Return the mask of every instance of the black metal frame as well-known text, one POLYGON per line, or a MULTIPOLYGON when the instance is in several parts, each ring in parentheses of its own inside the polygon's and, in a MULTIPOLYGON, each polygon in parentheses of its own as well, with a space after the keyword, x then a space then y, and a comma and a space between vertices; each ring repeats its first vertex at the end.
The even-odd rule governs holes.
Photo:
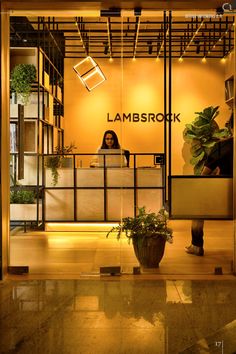
MULTIPOLYGON (((73 159, 73 181, 74 185, 70 187, 63 187, 51 186, 49 187, 45 185, 45 176, 46 170, 44 162, 46 156, 55 156, 55 154, 42 155, 42 170, 43 174, 42 179, 43 199, 42 197, 43 205, 43 223, 48 222, 99 222, 96 220, 77 220, 76 216, 77 214, 76 206, 77 202, 76 190, 104 190, 104 216, 103 220, 98 220, 104 222, 108 221, 107 216, 107 191, 110 190, 121 190, 119 189, 134 190, 134 205, 133 214, 136 215, 137 211, 137 190, 149 190, 153 189, 162 190, 162 200, 164 203, 165 190, 166 186, 164 176, 164 172, 165 168, 164 163, 164 154, 159 152, 158 155, 162 156, 163 163, 160 163, 160 167, 162 172, 162 176, 163 184, 157 187, 143 187, 137 186, 137 167, 136 162, 137 156, 152 156, 156 155, 157 153, 135 153, 130 154, 133 158, 133 168, 129 168, 133 170, 133 186, 129 187, 117 186, 118 187, 107 186, 107 172, 109 168, 105 164, 105 154, 102 154, 104 157, 103 177, 104 185, 101 187, 81 187, 77 186, 76 177, 76 157, 83 156, 93 156, 96 154, 87 153, 83 153, 79 154, 78 153, 74 154, 64 154, 63 157, 65 156, 69 157, 73 159), (73 190, 74 198, 74 220, 47 220, 45 216, 45 190, 73 190)), ((109 220, 109 222, 114 222, 120 220, 109 220)))
MULTIPOLYGON (((146 58, 159 57, 164 59, 164 76, 163 80, 164 90, 164 116, 170 115, 172 110, 172 94, 171 90, 172 82, 172 59, 177 57, 198 58, 204 57, 215 58, 221 58, 225 56, 233 49, 234 37, 233 26, 234 18, 229 16, 210 18, 197 17, 189 19, 174 20, 172 13, 163 11, 163 20, 154 19, 150 21, 140 16, 125 19, 109 17, 105 19, 76 18, 77 28, 68 31, 76 32, 75 39, 78 40, 78 34, 82 40, 80 47, 73 51, 76 55, 71 55, 66 49, 66 40, 56 36, 57 31, 66 34, 67 30, 63 28, 64 22, 55 18, 38 18, 36 22, 26 18, 11 17, 11 31, 12 37, 11 42, 12 46, 37 46, 41 45, 46 52, 45 56, 49 67, 53 67, 53 71, 63 78, 63 58, 83 57, 89 53, 95 57, 107 58, 108 53, 111 57, 120 57, 129 58, 134 56, 138 58, 146 58), (104 53, 104 44, 102 41, 102 55, 100 50, 93 52, 93 45, 99 46, 103 34, 108 38, 109 48, 107 54, 104 53), (116 43, 122 39, 121 44, 130 46, 132 50, 128 52, 124 50, 115 52, 116 43), (203 50, 192 55, 192 49, 196 47, 195 39, 200 41, 203 50), (151 41, 154 48, 151 54, 145 49, 145 56, 142 49, 151 41), (98 33, 98 39, 93 37, 94 33, 98 33), (119 30, 121 26, 125 26, 123 30, 119 30), (23 40, 27 36, 27 43, 23 40), (96 27, 105 26, 101 29, 96 27), (95 26, 93 30, 90 26, 95 26), (145 25, 145 30, 141 27, 145 25)), ((171 185, 168 181, 168 176, 171 176, 171 121, 164 120, 164 159, 163 172, 165 177, 164 200, 168 205, 171 212, 171 185)), ((40 145, 39 136, 40 124, 47 125, 46 121, 38 119, 37 154, 40 145)), ((39 175, 40 157, 38 153, 38 170, 37 180, 39 186, 39 175)), ((61 128, 60 120, 56 120, 56 124, 59 129, 61 128)), ((42 152, 44 152, 44 134, 42 140, 42 152)), ((62 144, 65 143, 62 129, 62 144)), ((39 96, 40 86, 38 82, 37 87, 39 96)), ((59 117, 62 113, 59 108, 59 117)), ((55 145, 52 141, 52 150, 55 145)), ((69 22, 74 25, 74 20, 69 22)), ((134 171, 134 179, 137 177, 134 171)))
MULTIPOLYGON (((63 88, 61 100, 57 99, 57 89, 59 82, 63 82, 64 74, 64 51, 59 46, 57 41, 48 27, 44 18, 38 17, 35 29, 32 26, 29 22, 26 17, 11 17, 11 22, 10 29, 14 34, 11 38, 10 47, 25 47, 26 50, 32 47, 37 48, 37 61, 38 65, 37 70, 38 75, 41 75, 40 70, 40 54, 43 61, 41 69, 49 74, 52 81, 53 93, 53 110, 54 120, 53 125, 46 120, 44 109, 44 94, 45 92, 49 93, 45 86, 44 77, 43 75, 41 83, 39 79, 32 86, 32 92, 37 92, 38 100, 38 113, 37 118, 33 117, 31 118, 36 121, 37 131, 37 144, 35 153, 27 153, 23 151, 22 157, 31 155, 37 157, 37 167, 36 176, 37 184, 33 186, 25 185, 20 187, 26 189, 33 189, 36 191, 37 207, 37 216, 35 221, 29 220, 23 221, 25 229, 27 224, 36 224, 38 227, 42 225, 44 216, 42 213, 42 221, 39 217, 39 206, 42 193, 42 187, 40 184, 40 177, 41 157, 40 152, 44 152, 45 142, 44 132, 45 126, 47 131, 46 137, 47 141, 47 153, 52 153, 55 147, 53 127, 56 127, 61 135, 60 138, 61 147, 64 146, 64 132, 61 126, 61 119, 60 117, 64 115, 63 103, 64 97, 63 88), (18 22, 23 30, 22 34, 23 40, 19 41, 14 40, 20 37, 19 34, 13 24, 15 18, 18 22), (50 147, 49 145, 49 130, 52 130, 51 139, 52 139, 50 147), (31 37, 31 32, 33 28, 35 36, 31 37), (42 102, 40 102, 40 98, 42 95, 42 102), (42 109, 42 116, 39 114, 42 109), (40 130, 42 135, 40 137, 40 130)), ((17 182, 16 164, 17 164, 18 153, 11 153, 14 157, 14 181, 17 182)), ((14 225, 21 225, 22 221, 21 220, 13 221, 14 225)), ((11 190, 18 189, 17 185, 15 186, 11 186, 11 190)), ((52 27, 55 31, 56 26, 52 27)), ((16 121, 15 117, 12 121, 16 121)))
MULTIPOLYGON (((123 58, 131 58, 135 55, 136 58, 148 58, 165 57, 164 53, 160 48, 164 40, 165 34, 165 25, 160 17, 154 17, 150 18, 143 16, 120 17, 109 15, 111 16, 90 18, 88 17, 82 17, 68 18, 64 20, 56 17, 40 18, 40 23, 35 18, 17 17, 11 17, 11 33, 12 41, 17 45, 25 40, 32 43, 41 39, 47 46, 46 33, 50 41, 54 36, 54 41, 57 48, 66 58, 83 58, 89 54, 95 58, 120 58, 122 53, 123 58), (108 48, 104 50, 106 43, 108 48), (150 42, 152 47, 150 52, 150 42)), ((222 58, 228 54, 233 48, 234 44, 233 16, 223 15, 216 14, 214 15, 188 15, 180 17, 174 17, 172 23, 172 34, 171 45, 173 58, 185 57, 192 58, 201 58, 206 56, 210 58, 222 58)))

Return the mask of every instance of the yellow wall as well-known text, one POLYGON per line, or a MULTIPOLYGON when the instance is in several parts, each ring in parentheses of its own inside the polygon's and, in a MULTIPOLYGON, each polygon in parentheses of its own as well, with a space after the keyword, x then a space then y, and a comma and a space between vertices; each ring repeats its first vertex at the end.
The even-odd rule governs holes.
POLYGON ((228 55, 227 59, 225 74, 225 79, 227 79, 233 76, 234 76, 235 66, 235 54, 234 50, 228 55))
MULTIPOLYGON (((97 61, 107 78, 105 82, 90 92, 85 89, 73 70, 73 66, 81 60, 75 59, 65 59, 65 143, 75 142, 78 152, 94 152, 101 144, 103 134, 106 129, 112 129, 116 131, 119 137, 122 147, 128 149, 132 152, 163 152, 163 123, 151 122, 107 122, 107 113, 111 114, 109 119, 114 119, 115 113, 163 113, 163 60, 139 59, 134 61, 130 59, 116 59, 112 61, 101 59, 97 61)), ((189 164, 189 145, 184 144, 182 133, 186 124, 192 121, 195 117, 194 112, 200 111, 211 105, 220 105, 220 114, 216 121, 223 127, 230 114, 228 106, 224 102, 224 84, 225 66, 217 59, 203 63, 198 59, 186 59, 181 63, 177 60, 173 60, 173 74, 172 109, 173 113, 180 114, 180 122, 173 123, 172 128, 173 163, 172 174, 185 174, 192 173, 192 168, 189 164)))

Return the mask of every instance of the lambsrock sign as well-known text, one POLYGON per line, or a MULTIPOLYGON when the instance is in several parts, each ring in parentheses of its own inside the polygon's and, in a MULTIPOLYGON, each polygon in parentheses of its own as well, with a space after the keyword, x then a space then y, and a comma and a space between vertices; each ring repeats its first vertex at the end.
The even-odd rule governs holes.
POLYGON ((113 115, 109 113, 107 113, 107 122, 131 122, 138 123, 136 122, 147 123, 161 123, 165 121, 163 120, 174 122, 180 122, 180 113, 173 113, 164 115, 163 113, 138 113, 132 112, 134 113, 117 113, 113 115))

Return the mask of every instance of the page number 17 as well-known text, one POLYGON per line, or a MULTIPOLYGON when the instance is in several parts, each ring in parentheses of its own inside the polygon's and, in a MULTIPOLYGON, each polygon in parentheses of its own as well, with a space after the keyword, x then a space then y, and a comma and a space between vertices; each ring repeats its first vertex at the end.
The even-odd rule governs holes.
POLYGON ((215 343, 215 347, 220 348, 221 348, 221 353, 223 354, 223 340, 219 341, 216 341, 215 343))

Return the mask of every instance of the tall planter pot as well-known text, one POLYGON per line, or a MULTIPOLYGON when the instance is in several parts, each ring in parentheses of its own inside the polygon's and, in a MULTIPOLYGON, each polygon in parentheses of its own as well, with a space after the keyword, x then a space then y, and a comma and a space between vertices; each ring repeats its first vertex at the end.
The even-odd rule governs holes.
POLYGON ((153 238, 133 238, 133 245, 135 254, 141 266, 145 267, 146 268, 158 268, 159 264, 163 257, 164 253, 166 240, 161 237, 155 237, 153 238))

